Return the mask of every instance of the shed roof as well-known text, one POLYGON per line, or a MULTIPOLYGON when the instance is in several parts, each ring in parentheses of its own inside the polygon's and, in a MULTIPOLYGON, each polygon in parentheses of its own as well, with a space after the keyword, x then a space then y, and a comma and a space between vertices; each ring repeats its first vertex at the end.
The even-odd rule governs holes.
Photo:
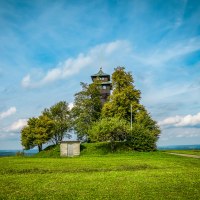
POLYGON ((62 141, 59 143, 80 143, 80 141, 62 141))

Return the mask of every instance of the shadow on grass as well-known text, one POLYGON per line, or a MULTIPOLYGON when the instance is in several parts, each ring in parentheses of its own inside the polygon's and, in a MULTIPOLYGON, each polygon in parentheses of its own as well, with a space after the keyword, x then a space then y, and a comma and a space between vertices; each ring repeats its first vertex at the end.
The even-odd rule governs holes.
POLYGON ((36 168, 30 169, 23 169, 17 170, 13 169, 3 170, 0 174, 6 175, 11 174, 42 174, 61 173, 87 173, 102 172, 106 172, 119 171, 117 172, 124 171, 133 171, 148 170, 159 169, 146 164, 141 164, 139 165, 125 165, 117 166, 109 168, 110 167, 102 168, 84 168, 66 169, 50 169, 48 170, 36 168))

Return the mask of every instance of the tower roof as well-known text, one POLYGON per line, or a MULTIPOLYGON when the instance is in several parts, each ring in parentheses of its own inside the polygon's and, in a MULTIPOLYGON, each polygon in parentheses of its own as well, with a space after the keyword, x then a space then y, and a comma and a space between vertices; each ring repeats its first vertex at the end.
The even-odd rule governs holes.
POLYGON ((103 72, 102 67, 101 67, 98 73, 91 76, 92 78, 92 79, 96 77, 108 77, 109 81, 110 79, 110 75, 103 72))

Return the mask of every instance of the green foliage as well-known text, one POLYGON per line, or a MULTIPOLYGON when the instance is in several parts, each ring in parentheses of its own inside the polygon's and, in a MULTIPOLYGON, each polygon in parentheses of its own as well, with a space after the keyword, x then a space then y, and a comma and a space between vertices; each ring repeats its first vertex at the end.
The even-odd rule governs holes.
POLYGON ((51 139, 54 144, 58 144, 62 140, 64 136, 70 136, 69 131, 74 128, 79 138, 88 141, 98 142, 109 141, 113 152, 117 141, 126 141, 130 148, 141 151, 146 151, 155 150, 156 146, 155 143, 159 137, 160 131, 156 121, 154 121, 146 110, 143 105, 140 104, 140 91, 136 89, 133 84, 134 82, 133 78, 130 72, 126 72, 124 67, 117 67, 112 75, 112 83, 113 91, 109 99, 109 101, 104 104, 102 110, 100 87, 101 82, 98 80, 91 84, 81 83, 82 90, 75 95, 74 106, 70 113, 67 102, 63 101, 59 102, 48 109, 46 108, 39 118, 30 118, 28 122, 28 126, 24 127, 21 132, 21 138, 22 144, 27 150, 37 145, 40 151, 43 144, 51 139), (134 127, 132 131, 130 131, 130 123, 131 115, 134 127))
POLYGON ((25 155, 23 151, 17 151, 16 154, 17 157, 23 157, 25 155))
MULTIPOLYGON (((125 120, 129 122, 131 121, 131 115, 132 117, 132 121, 134 125, 132 132, 127 130, 124 136, 124 140, 125 138, 130 147, 131 144, 134 150, 145 151, 155 150, 156 146, 156 142, 160 134, 160 130, 156 122, 152 119, 150 115, 146 110, 143 105, 140 104, 140 91, 135 89, 134 84, 133 86, 134 81, 132 76, 130 72, 126 72, 124 67, 118 67, 112 75, 112 80, 113 92, 110 97, 110 101, 104 104, 102 111, 102 118, 112 117, 121 119, 125 120)), ((100 128, 103 130, 103 126, 107 127, 106 124, 98 125, 99 129, 95 130, 91 130, 96 133, 102 135, 100 128)), ((116 134, 116 138, 112 137, 114 141, 119 139, 117 137, 118 133, 114 131, 107 129, 107 132, 110 132, 111 136, 116 134)), ((117 125, 112 124, 113 127, 117 125)), ((115 123, 119 123, 116 120, 115 123)))
MULTIPOLYGON (((28 150, 35 147, 34 140, 34 135, 33 130, 30 125, 26 126, 21 130, 21 143, 25 150, 28 150)), ((29 120, 30 121, 32 118, 29 119, 29 120)))
POLYGON ((100 96, 101 96, 98 82, 93 83, 89 85, 84 83, 81 83, 82 89, 83 90, 76 94, 75 93, 75 97, 74 106, 72 110, 72 115, 74 128, 78 135, 79 139, 86 137, 88 138, 88 130, 89 130, 92 123, 100 118, 101 109, 101 105, 100 96))
POLYGON ((137 111, 141 106, 139 103, 140 97, 140 91, 135 89, 134 84, 133 86, 134 81, 130 72, 126 72, 124 67, 118 67, 118 69, 117 67, 112 75, 112 83, 113 91, 110 97, 110 101, 104 104, 102 111, 102 117, 118 117, 122 119, 127 119, 125 120, 130 121, 131 111, 131 104, 132 106, 132 112, 134 117, 137 111))
POLYGON ((156 145, 157 137, 148 129, 141 124, 137 123, 133 123, 132 131, 130 131, 128 136, 127 138, 127 142, 128 146, 134 150, 139 151, 151 151, 156 150, 156 145))
POLYGON ((124 141, 124 145, 127 145, 127 149, 129 148, 128 147, 133 150, 140 151, 152 151, 156 150, 156 142, 158 138, 157 135, 157 131, 155 131, 153 127, 149 126, 149 127, 145 125, 145 121, 140 121, 140 123, 133 123, 131 131, 130 124, 126 120, 112 117, 114 118, 104 118, 94 123, 90 130, 89 131, 89 135, 92 141, 94 142, 98 141, 102 142, 105 141, 109 141, 110 143, 110 147, 112 151, 117 150, 116 141, 120 142, 124 141))
POLYGON ((62 141, 63 137, 66 136, 70 137, 70 135, 66 133, 71 129, 72 124, 71 123, 70 113, 68 105, 68 103, 64 101, 61 101, 52 106, 48 109, 44 109, 43 114, 45 116, 47 116, 53 121, 54 125, 51 131, 52 131, 53 134, 51 140, 54 144, 58 144, 58 142, 62 141))
POLYGON ((40 116, 38 117, 29 118, 27 126, 24 127, 21 131, 21 142, 23 147, 24 145, 24 149, 27 150, 32 148, 36 146, 38 146, 39 151, 43 150, 42 149, 42 145, 51 140, 53 142, 56 144, 63 139, 64 135, 66 135, 68 130, 70 130, 71 126, 70 114, 69 110, 68 105, 65 101, 61 101, 54 105, 48 109, 46 108, 40 116))
POLYGON ((111 145, 111 149, 114 150, 116 140, 117 141, 124 141, 126 138, 130 127, 126 120, 121 119, 112 117, 110 118, 103 118, 100 120, 94 123, 90 130, 89 131, 89 135, 92 141, 110 141, 111 145))
POLYGON ((29 119, 26 126, 21 130, 21 142, 23 147, 24 145, 24 149, 27 150, 32 148, 36 146, 38 146, 38 150, 41 151, 42 149, 42 145, 50 140, 53 134, 52 129, 54 125, 53 121, 51 119, 44 115, 42 115, 37 118, 29 118, 29 119))
POLYGON ((142 125, 143 127, 151 132, 151 134, 155 136, 155 138, 158 138, 160 133, 160 130, 158 124, 157 126, 157 122, 152 119, 149 113, 148 114, 144 107, 140 107, 142 108, 136 112, 134 119, 135 123, 142 125))

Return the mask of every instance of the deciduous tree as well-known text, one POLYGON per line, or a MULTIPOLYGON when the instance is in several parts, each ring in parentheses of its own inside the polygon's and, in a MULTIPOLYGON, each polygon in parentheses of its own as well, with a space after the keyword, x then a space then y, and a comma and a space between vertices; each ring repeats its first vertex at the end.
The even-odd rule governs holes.
POLYGON ((38 150, 41 151, 42 149, 42 145, 50 140, 53 134, 52 129, 54 125, 53 121, 51 119, 44 115, 42 115, 37 118, 34 117, 29 119, 26 126, 21 130, 21 142, 23 147, 27 150, 32 148, 36 146, 38 146, 38 150))
POLYGON ((70 137, 70 134, 67 133, 70 131, 72 124, 71 125, 70 112, 69 107, 67 102, 63 101, 61 101, 52 106, 48 109, 44 109, 43 114, 43 115, 47 116, 53 121, 54 125, 52 129, 53 134, 51 140, 53 143, 57 144, 61 141, 63 140, 64 136, 66 136, 70 137))
POLYGON ((160 134, 160 130, 156 122, 152 119, 150 115, 142 104, 140 104, 140 91, 136 89, 133 84, 134 82, 133 78, 130 72, 126 72, 124 67, 117 67, 112 75, 112 81, 113 91, 108 102, 104 104, 102 111, 102 118, 113 117, 118 117, 119 119, 123 119, 130 122, 132 116, 133 129, 130 131, 130 135, 126 139, 131 141, 134 147, 138 145, 142 149, 148 149, 155 150, 156 142, 160 134), (146 148, 145 146, 148 142, 148 139, 150 145, 146 148))
POLYGON ((134 122, 141 125, 142 126, 146 129, 150 131, 152 135, 156 138, 156 142, 158 138, 160 133, 160 129, 159 126, 158 126, 156 121, 152 119, 150 115, 147 111, 142 105, 141 108, 136 113, 134 118, 134 122))
POLYGON ((75 97, 74 106, 72 110, 72 115, 74 128, 79 138, 82 139, 84 138, 88 140, 88 131, 90 128, 92 123, 96 121, 100 118, 102 105, 101 106, 100 96, 101 96, 100 92, 99 83, 95 81, 95 82, 91 84, 81 83, 82 89, 81 91, 75 94, 75 97))
POLYGON ((136 113, 141 106, 139 103, 140 97, 140 91, 136 89, 135 88, 133 84, 134 82, 133 78, 130 72, 126 72, 124 67, 117 67, 112 75, 112 83, 113 91, 110 97, 110 101, 104 104, 102 111, 102 117, 118 117, 122 119, 127 119, 125 120, 130 121, 131 111, 131 104, 132 106, 132 112, 134 117, 136 113))
POLYGON ((132 129, 127 136, 127 140, 126 142, 129 147, 134 150, 139 151, 152 151, 156 150, 156 144, 157 138, 154 133, 155 132, 151 131, 145 127, 144 126, 143 124, 139 123, 133 123, 132 129))

